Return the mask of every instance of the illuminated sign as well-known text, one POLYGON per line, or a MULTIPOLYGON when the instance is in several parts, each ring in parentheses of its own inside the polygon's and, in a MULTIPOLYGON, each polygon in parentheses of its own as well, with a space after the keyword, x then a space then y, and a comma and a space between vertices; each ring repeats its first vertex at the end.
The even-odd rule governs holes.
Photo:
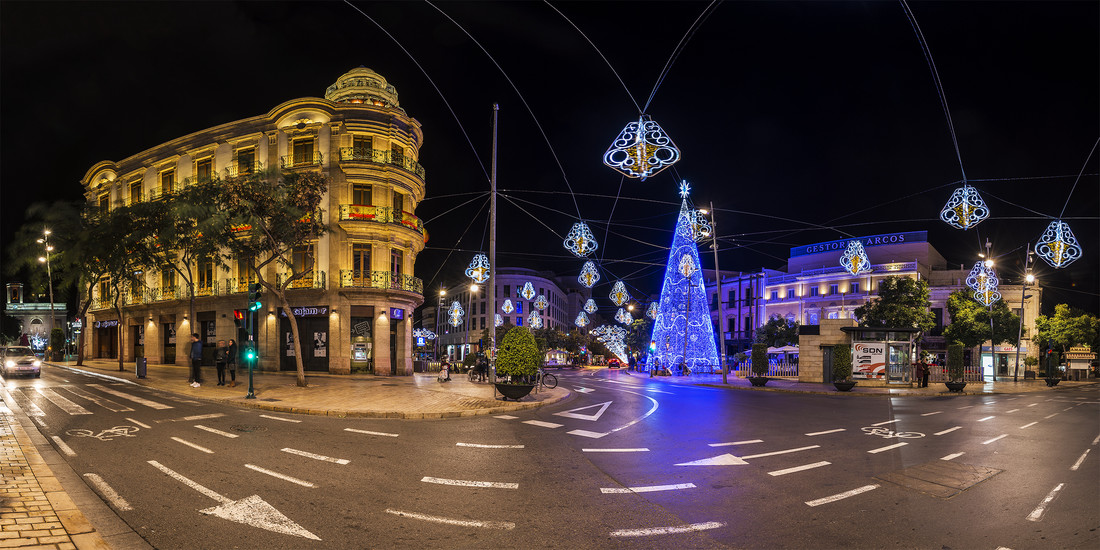
POLYGON ((864 248, 878 246, 910 243, 927 241, 927 231, 915 231, 859 237, 855 239, 845 239, 800 246, 790 249, 790 257, 813 254, 845 251, 850 240, 859 240, 864 248))
MULTIPOLYGON (((296 318, 303 317, 316 317, 328 315, 329 311, 328 306, 307 306, 305 307, 297 307, 291 308, 296 318)), ((280 314, 283 318, 287 316, 285 311, 280 307, 280 314)))
POLYGON ((879 342, 854 342, 852 350, 853 364, 852 378, 857 379, 881 379, 885 376, 886 360, 886 344, 879 342))
POLYGON ((404 310, 396 308, 390 308, 390 319, 404 319, 404 310))
POLYGON ((107 328, 114 327, 119 325, 119 320, 107 320, 105 321, 96 321, 94 324, 95 328, 107 328))

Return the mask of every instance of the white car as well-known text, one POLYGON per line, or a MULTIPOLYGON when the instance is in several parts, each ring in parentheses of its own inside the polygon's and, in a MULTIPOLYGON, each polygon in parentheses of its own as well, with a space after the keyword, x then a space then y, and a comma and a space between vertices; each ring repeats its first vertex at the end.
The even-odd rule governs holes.
POLYGON ((6 377, 15 374, 19 374, 32 375, 37 378, 41 376, 41 369, 42 361, 36 356, 31 348, 27 346, 6 346, 0 349, 0 371, 6 377))

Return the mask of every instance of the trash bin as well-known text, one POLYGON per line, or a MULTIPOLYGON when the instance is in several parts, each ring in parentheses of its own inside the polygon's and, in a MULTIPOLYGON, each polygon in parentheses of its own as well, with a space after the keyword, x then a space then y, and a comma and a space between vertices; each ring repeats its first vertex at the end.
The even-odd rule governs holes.
POLYGON ((136 361, 136 371, 138 379, 145 379, 147 374, 147 358, 143 357, 139 357, 136 361))

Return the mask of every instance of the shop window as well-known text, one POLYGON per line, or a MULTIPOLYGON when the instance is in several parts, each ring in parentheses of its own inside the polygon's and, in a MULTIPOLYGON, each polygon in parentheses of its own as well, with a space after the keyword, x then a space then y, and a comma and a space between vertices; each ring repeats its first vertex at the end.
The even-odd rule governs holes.
POLYGON ((237 154, 236 167, 238 175, 246 175, 252 173, 255 165, 255 149, 243 149, 238 151, 237 154))
POLYGON ((367 184, 355 183, 352 188, 352 204, 359 205, 372 205, 372 186, 367 184))
POLYGON ((212 178, 213 166, 212 158, 204 158, 206 159, 199 160, 196 165, 196 181, 201 182, 209 181, 212 178))

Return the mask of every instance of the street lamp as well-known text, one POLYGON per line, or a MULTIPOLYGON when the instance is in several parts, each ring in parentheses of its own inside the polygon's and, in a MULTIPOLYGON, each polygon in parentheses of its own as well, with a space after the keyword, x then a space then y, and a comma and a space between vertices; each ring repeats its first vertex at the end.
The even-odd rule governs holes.
POLYGON ((1026 294, 1027 285, 1034 283, 1035 278, 1031 271, 1031 265, 1033 261, 1033 254, 1030 248, 1030 242, 1028 244, 1025 261, 1025 276, 1021 291, 1020 312, 1018 335, 1016 346, 1016 357, 1013 378, 1014 382, 1018 382, 1019 358, 1022 335, 1022 331, 1025 308, 1024 302, 1030 296, 1026 294))
MULTIPOLYGON (((470 334, 474 327, 474 309, 473 307, 474 295, 479 289, 478 284, 474 283, 470 285, 469 309, 466 339, 466 355, 471 351, 471 338, 470 334)), ((463 358, 465 361, 465 353, 463 358)))
POLYGON ((49 295, 50 301, 50 322, 49 331, 46 338, 52 337, 52 330, 55 326, 56 322, 54 311, 54 299, 52 281, 52 273, 50 261, 50 253, 53 249, 53 246, 49 244, 49 236, 52 232, 48 229, 44 229, 44 235, 42 239, 37 239, 37 243, 43 244, 45 251, 45 256, 37 258, 39 261, 45 263, 47 267, 49 295))
POLYGON ((435 352, 436 360, 440 359, 439 353, 440 337, 438 336, 442 334, 442 322, 441 318, 442 312, 442 302, 446 294, 446 290, 441 286, 438 296, 439 298, 435 318, 436 332, 437 336, 435 340, 435 352))
POLYGON ((722 375, 722 380, 723 384, 727 384, 726 346, 723 325, 725 321, 723 313, 722 302, 722 285, 718 259, 718 255, 716 223, 713 211, 713 202, 709 201, 710 208, 699 210, 704 215, 710 214, 710 236, 712 241, 711 245, 714 255, 714 259, 716 283, 716 299, 718 311, 718 328, 720 343, 720 347, 718 356, 722 375))

